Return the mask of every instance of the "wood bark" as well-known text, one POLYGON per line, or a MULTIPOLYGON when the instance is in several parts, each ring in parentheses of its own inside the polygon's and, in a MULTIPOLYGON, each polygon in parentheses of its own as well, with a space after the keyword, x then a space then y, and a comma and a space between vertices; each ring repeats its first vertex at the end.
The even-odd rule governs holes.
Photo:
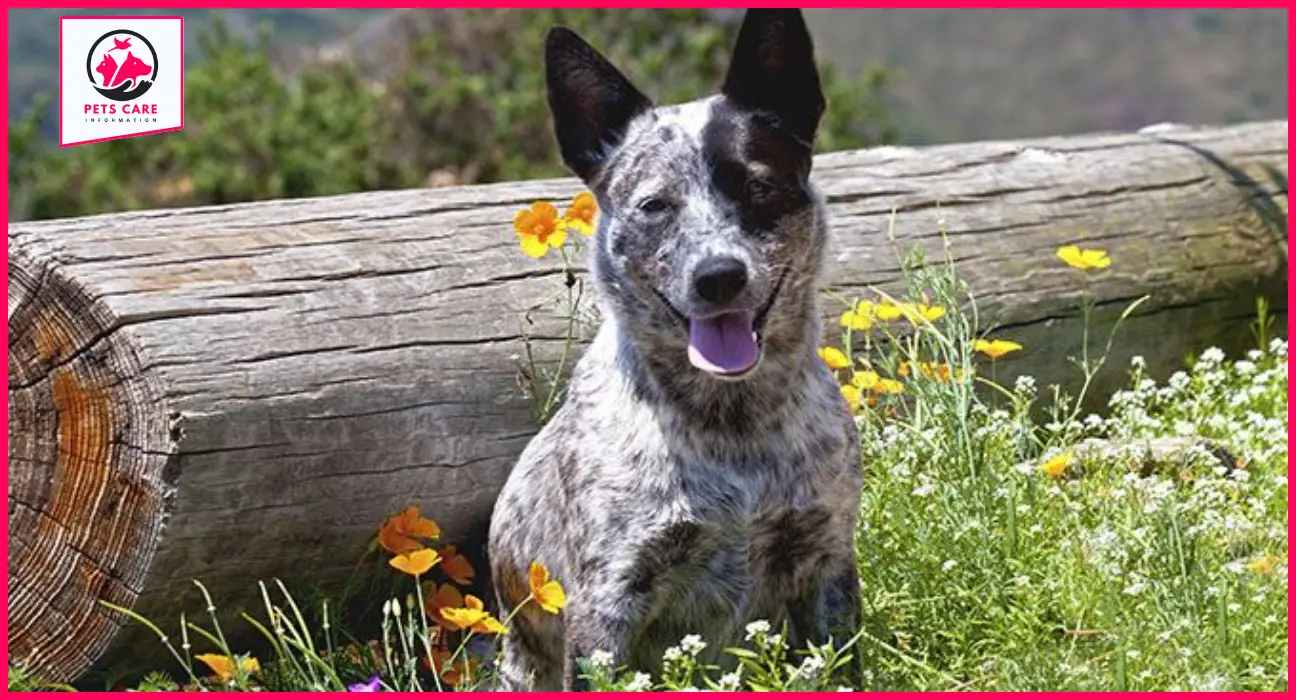
MULTIPOLYGON (((540 367, 553 367, 563 348, 564 320, 551 308, 531 311, 563 290, 564 272, 554 256, 538 261, 522 256, 511 228, 513 214, 536 199, 566 202, 582 187, 564 179, 116 214, 9 226, 9 646, 11 657, 51 680, 70 681, 102 658, 157 656, 158 640, 95 602, 102 599, 134 610, 174 631, 180 611, 203 612, 192 580, 206 584, 222 610, 259 609, 258 580, 314 581, 334 586, 348 577, 383 517, 413 502, 466 546, 480 541, 497 491, 538 423, 518 380, 529 350, 540 367)), ((1076 372, 1064 359, 1079 354, 1081 277, 1053 257, 1063 243, 1106 248, 1114 263, 1084 283, 1097 301, 1092 336, 1100 339, 1131 299, 1151 296, 1122 329, 1112 361, 1094 385, 1097 398, 1124 381, 1130 355, 1144 355, 1152 374, 1164 374, 1210 344, 1235 353, 1248 345, 1256 296, 1266 296, 1286 328, 1287 121, 1209 128, 1164 126, 1139 132, 833 153, 817 157, 815 177, 827 198, 835 240, 830 284, 839 295, 865 295, 874 287, 900 294, 897 252, 921 242, 930 257, 949 251, 976 298, 979 317, 1026 347, 996 366, 1001 383, 1020 372, 1071 386, 1076 372)), ((825 303, 826 332, 835 334, 840 305, 825 303)))

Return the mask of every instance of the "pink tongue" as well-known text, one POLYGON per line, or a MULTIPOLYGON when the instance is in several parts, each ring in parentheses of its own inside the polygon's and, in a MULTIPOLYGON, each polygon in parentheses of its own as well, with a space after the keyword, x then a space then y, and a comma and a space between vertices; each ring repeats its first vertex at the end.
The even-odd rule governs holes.
POLYGON ((753 335, 754 314, 745 311, 725 314, 705 320, 691 319, 688 355, 691 363, 696 367, 708 372, 720 374, 734 374, 743 372, 755 365, 759 358, 759 350, 753 335))

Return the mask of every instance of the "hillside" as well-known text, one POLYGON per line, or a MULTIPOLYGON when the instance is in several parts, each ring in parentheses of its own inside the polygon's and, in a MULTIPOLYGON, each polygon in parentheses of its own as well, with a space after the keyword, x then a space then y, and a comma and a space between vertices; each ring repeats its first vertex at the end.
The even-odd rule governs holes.
MULTIPOLYGON (((897 71, 892 90, 905 142, 955 141, 1134 128, 1161 121, 1220 123, 1287 116, 1287 13, 1286 9, 1166 10, 1132 9, 1100 10, 828 9, 806 11, 824 55, 845 69, 878 62, 897 71)), ((381 37, 397 11, 353 9, 223 9, 234 31, 250 34, 261 21, 273 27, 276 46, 291 56, 304 46, 336 43, 357 35, 363 45, 381 37)), ((38 91, 57 96, 58 15, 92 10, 18 9, 10 11, 10 117, 24 114, 38 91)), ((188 34, 207 19, 210 10, 152 10, 150 14, 185 14, 188 34)))

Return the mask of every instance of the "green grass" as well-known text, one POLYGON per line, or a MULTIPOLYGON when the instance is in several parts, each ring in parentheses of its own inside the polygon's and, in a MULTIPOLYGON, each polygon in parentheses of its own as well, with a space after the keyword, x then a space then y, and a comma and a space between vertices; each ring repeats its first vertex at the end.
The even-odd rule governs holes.
MULTIPOLYGON (((856 365, 841 370, 843 383, 864 370, 901 381, 903 393, 878 394, 857 413, 866 474, 857 538, 864 624, 843 650, 821 649, 807 655, 787 649, 781 632, 755 622, 729 668, 706 667, 695 658, 704 641, 690 636, 670 651, 660 679, 610 667, 605 656, 582 661, 583 671, 595 690, 668 690, 689 689, 834 690, 843 684, 842 665, 860 662, 865 690, 1287 690, 1287 344, 1258 323, 1256 349, 1238 359, 1209 348, 1161 385, 1150 378, 1138 357, 1129 368, 1128 388, 1112 397, 1105 415, 1080 415, 1084 390, 1071 397, 1018 376, 1008 387, 994 383, 995 368, 974 350, 979 324, 974 303, 948 263, 926 264, 917 252, 907 259, 908 297, 945 310, 932 321, 876 320, 869 336, 845 331, 840 346, 856 365), (949 373, 920 371, 924 361, 949 368, 949 373)), ((265 588, 265 619, 246 618, 270 640, 274 651, 256 670, 220 681, 202 677, 193 653, 232 654, 218 626, 207 629, 186 621, 168 639, 179 666, 195 670, 180 683, 155 672, 140 688, 339 690, 377 675, 384 690, 433 690, 443 686, 420 663, 438 631, 421 612, 425 599, 406 576, 409 594, 384 603, 382 642, 362 644, 334 628, 310 629, 285 587, 265 588)), ((489 634, 455 638, 446 648, 482 662, 459 688, 490 687, 489 634)), ((1072 358, 1080 378, 1093 377, 1114 340, 1088 338, 1082 357, 1072 358)), ((560 377, 549 377, 538 393, 544 414, 553 407, 560 377)), ((11 667, 9 689, 32 688, 39 682, 11 667)), ((1080 286, 1101 270, 1076 271, 1080 286)))

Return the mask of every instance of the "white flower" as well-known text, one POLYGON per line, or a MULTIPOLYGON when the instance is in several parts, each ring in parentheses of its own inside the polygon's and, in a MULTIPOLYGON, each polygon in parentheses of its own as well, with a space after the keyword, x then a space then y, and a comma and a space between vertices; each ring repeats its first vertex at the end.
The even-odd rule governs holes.
POLYGON ((838 686, 835 690, 835 692, 845 692, 852 693, 857 691, 847 686, 838 686))
POLYGON ((1021 375, 1016 378, 1014 386, 1014 392, 1025 397, 1035 396, 1036 388, 1036 383, 1034 377, 1027 375, 1021 375))
POLYGON ((1020 575, 1014 579, 1015 585, 1023 587, 1030 585, 1031 581, 1030 577, 1027 575, 1020 575))
POLYGON ((943 572, 947 572, 953 569, 957 565, 957 561, 953 560, 947 560, 942 563, 941 568, 943 572))
POLYGON ((590 654, 589 663, 598 668, 607 669, 611 667, 613 662, 613 657, 611 653, 603 650, 595 650, 590 654))
POLYGON ((678 661, 684 659, 684 652, 680 647, 672 646, 666 649, 663 654, 663 659, 666 661, 678 661))
POLYGON ((642 692, 651 689, 651 678, 647 673, 637 672, 625 686, 625 690, 629 692, 642 692))
POLYGON ((1245 563, 1238 561, 1233 561, 1225 564, 1223 567, 1224 571, 1231 574, 1240 575, 1246 572, 1246 568, 1245 563))
POLYGON ((685 636, 681 641, 680 647, 691 656, 695 656, 703 650, 707 646, 700 636, 695 634, 685 636))
POLYGON ((806 675, 810 675, 815 674, 822 670, 827 664, 821 657, 812 655, 805 658, 801 665, 801 671, 806 675))
POLYGON ((1212 346, 1206 349, 1202 354, 1199 361, 1205 363, 1212 365, 1218 364, 1225 359, 1225 355, 1223 351, 1217 347, 1212 346))
POLYGON ((1146 584, 1141 581, 1137 581, 1123 589, 1123 594, 1131 596, 1137 596, 1145 590, 1146 584))
POLYGON ((762 620, 757 620, 746 624, 746 640, 750 641, 759 636, 767 635, 770 631, 770 625, 768 621, 762 620))
POLYGON ((741 680, 740 672, 736 671, 723 675, 719 680, 719 685, 722 689, 729 690, 737 690, 741 680))
POLYGON ((1143 356, 1139 355, 1134 355, 1131 359, 1130 363, 1132 367, 1138 369, 1142 369, 1146 368, 1146 362, 1143 356))

